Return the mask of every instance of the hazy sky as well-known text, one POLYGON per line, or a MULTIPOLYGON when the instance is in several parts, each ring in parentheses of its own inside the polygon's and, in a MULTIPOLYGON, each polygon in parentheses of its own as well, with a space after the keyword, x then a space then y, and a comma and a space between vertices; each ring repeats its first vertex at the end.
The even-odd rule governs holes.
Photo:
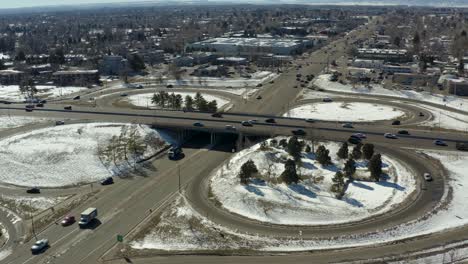
POLYGON ((0 8, 12 8, 23 7, 40 6, 53 5, 76 4, 100 3, 123 2, 135 2, 131 0, 0 0, 0 8))

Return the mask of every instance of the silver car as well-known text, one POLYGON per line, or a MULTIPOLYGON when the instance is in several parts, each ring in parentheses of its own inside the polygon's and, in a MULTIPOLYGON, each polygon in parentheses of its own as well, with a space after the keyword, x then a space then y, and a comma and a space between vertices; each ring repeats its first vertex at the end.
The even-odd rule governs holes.
POLYGON ((36 241, 32 247, 31 248, 32 253, 38 253, 42 251, 48 247, 49 245, 49 241, 46 239, 42 239, 37 241, 36 241))

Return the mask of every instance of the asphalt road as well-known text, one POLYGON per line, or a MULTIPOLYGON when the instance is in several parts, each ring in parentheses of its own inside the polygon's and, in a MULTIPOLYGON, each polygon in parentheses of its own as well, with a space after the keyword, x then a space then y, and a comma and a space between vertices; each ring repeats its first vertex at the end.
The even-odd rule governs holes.
MULTIPOLYGON (((52 245, 43 255, 31 256, 29 249, 31 241, 17 247, 13 253, 3 263, 97 263, 100 257, 116 244, 116 235, 129 233, 150 215, 163 208, 165 204, 176 196, 179 184, 178 177, 179 168, 183 186, 187 185, 192 194, 198 185, 203 187, 203 181, 212 170, 232 155, 230 152, 210 150, 197 148, 184 148, 186 156, 176 167, 173 161, 162 158, 151 162, 157 170, 146 169, 148 176, 117 180, 116 184, 102 191, 88 203, 73 209, 71 213, 77 215, 86 208, 91 206, 99 208, 99 219, 102 223, 93 230, 79 230, 76 225, 64 228, 56 225, 50 225, 37 236, 50 238, 52 245)), ((283 112, 296 97, 300 89, 290 88, 295 81, 296 70, 290 70, 262 90, 260 102, 252 100, 232 110, 253 113, 255 115, 235 114, 225 114, 223 119, 212 118, 210 114, 167 111, 154 111, 153 115, 145 111, 81 107, 77 107, 72 111, 62 111, 59 105, 37 110, 27 115, 64 119, 75 119, 95 121, 126 122, 153 124, 164 127, 192 127, 193 122, 202 121, 206 126, 200 129, 223 131, 226 124, 235 125, 241 132, 266 135, 289 134, 292 129, 302 128, 314 139, 344 140, 352 133, 357 131, 368 133, 368 141, 383 145, 390 144, 394 147, 413 146, 423 148, 438 148, 431 143, 434 138, 443 138, 450 141, 450 149, 455 141, 468 141, 466 135, 429 131, 411 131, 412 135, 395 140, 385 139, 382 135, 386 132, 393 132, 398 129, 388 125, 356 125, 356 129, 342 129, 339 125, 325 122, 307 123, 302 120, 282 118, 277 118, 277 124, 269 124, 262 122, 251 127, 240 127, 240 122, 248 119, 261 118, 283 112)), ((410 249, 424 248, 446 241, 468 237, 468 232, 447 232, 446 234, 431 236, 403 244, 388 245, 375 248, 360 248, 349 250, 322 252, 315 254, 296 254, 285 256, 240 257, 234 256, 227 257, 201 256, 160 257, 132 261, 136 263, 240 263, 282 263, 286 262, 301 263, 317 263, 355 259, 362 259, 406 252, 410 249)), ((411 218, 424 210, 428 210, 439 197, 443 179, 437 178, 435 184, 430 186, 415 203, 421 203, 415 212, 401 211, 402 215, 392 214, 395 221, 411 218)), ((323 69, 325 57, 330 53, 330 60, 341 55, 338 51, 325 53, 320 52, 313 54, 312 61, 309 67, 303 66, 300 70, 302 74, 317 73, 323 69)), ((228 226, 237 220, 244 229, 254 228, 238 217, 233 217, 231 222, 226 220, 228 226)), ((12 106, 1 109, 2 113, 18 114, 25 109, 14 110, 12 106)), ((344 42, 337 41, 337 49, 344 50, 344 42)), ((421 160, 418 171, 423 172, 423 164, 421 160)), ((221 215, 215 221, 223 221, 221 215)), ((269 233, 268 226, 261 225, 269 233)), ((199 201, 202 208, 204 201, 199 201)), ((372 228, 366 225, 361 228, 372 228)))

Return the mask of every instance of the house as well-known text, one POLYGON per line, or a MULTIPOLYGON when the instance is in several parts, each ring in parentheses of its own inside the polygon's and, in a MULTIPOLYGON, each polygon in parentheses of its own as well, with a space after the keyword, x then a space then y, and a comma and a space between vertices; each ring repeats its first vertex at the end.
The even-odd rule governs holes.
POLYGON ((227 76, 228 72, 228 71, 227 67, 219 65, 217 66, 207 66, 201 67, 195 70, 193 74, 196 76, 202 77, 218 77, 227 76))
POLYGON ((432 86, 436 85, 440 75, 432 74, 408 73, 395 73, 393 76, 392 81, 399 84, 411 86, 432 86))
POLYGON ((58 71, 52 74, 52 77, 55 85, 60 86, 69 86, 73 85, 82 86, 88 86, 100 83, 99 82, 99 74, 98 70, 72 70, 68 71, 58 71))
POLYGON ((256 62, 258 66, 267 67, 280 67, 290 63, 293 59, 293 57, 292 56, 280 55, 276 55, 270 54, 258 58, 256 62))
POLYGON ((15 85, 19 84, 24 75, 24 72, 20 71, 12 70, 0 70, 0 84, 3 85, 15 85))
POLYGON ((360 59, 356 59, 351 62, 351 66, 358 68, 366 68, 380 70, 383 68, 384 62, 383 60, 368 60, 360 59))
POLYGON ((406 49, 391 49, 361 48, 363 49, 358 49, 358 53, 357 57, 361 59, 376 60, 382 60, 386 62, 396 62, 400 63, 407 62, 411 61, 411 57, 406 49))
POLYGON ((392 65, 386 65, 383 65, 382 70, 384 73, 392 74, 399 73, 412 73, 413 71, 412 67, 408 66, 392 65))
POLYGON ((173 59, 173 62, 176 66, 181 67, 190 67, 194 65, 194 58, 190 56, 181 56, 173 59))

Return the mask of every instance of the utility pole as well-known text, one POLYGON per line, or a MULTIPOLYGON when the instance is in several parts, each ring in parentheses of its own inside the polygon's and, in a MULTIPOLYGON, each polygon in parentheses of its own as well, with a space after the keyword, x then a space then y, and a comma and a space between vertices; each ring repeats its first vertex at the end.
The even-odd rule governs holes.
MULTIPOLYGON (((32 232, 36 241, 37 241, 37 237, 35 232, 34 223, 33 216, 33 212, 31 212, 31 218, 32 232)), ((30 207, 33 208, 32 205, 32 200, 30 200, 30 207)))
POLYGON ((181 192, 181 184, 180 169, 180 165, 179 162, 177 166, 178 170, 178 185, 179 195, 181 192))

